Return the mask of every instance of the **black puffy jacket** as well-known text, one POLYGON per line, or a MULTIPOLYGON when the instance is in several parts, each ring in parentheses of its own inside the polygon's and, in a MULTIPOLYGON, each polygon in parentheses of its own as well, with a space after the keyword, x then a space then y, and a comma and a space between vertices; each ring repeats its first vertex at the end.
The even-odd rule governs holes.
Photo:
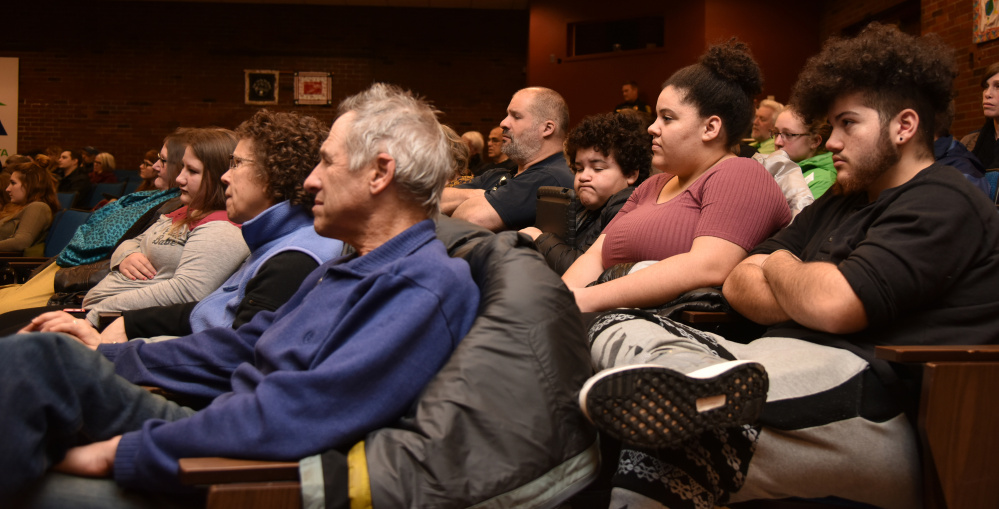
POLYGON ((555 507, 597 476, 599 457, 596 434, 578 408, 577 392, 592 372, 579 312, 569 291, 543 261, 527 237, 512 231, 494 235, 464 222, 441 217, 437 232, 451 254, 465 258, 482 293, 479 316, 448 362, 426 388, 410 412, 393 427, 376 430, 347 452, 331 451, 319 456, 323 480, 319 493, 303 485, 303 506, 319 501, 328 508, 350 507, 351 502, 378 508, 525 507, 555 507))

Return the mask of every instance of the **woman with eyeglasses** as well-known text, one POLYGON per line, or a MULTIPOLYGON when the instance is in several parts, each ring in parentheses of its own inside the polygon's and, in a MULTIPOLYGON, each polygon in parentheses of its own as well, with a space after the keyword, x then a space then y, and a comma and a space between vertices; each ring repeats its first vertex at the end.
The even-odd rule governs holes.
POLYGON ((183 207, 163 216, 146 231, 118 246, 111 258, 111 271, 99 284, 89 291, 83 301, 90 323, 97 326, 99 313, 198 301, 220 286, 237 269, 249 252, 238 226, 228 220, 225 209, 225 189, 220 177, 228 170, 231 156, 237 140, 233 131, 215 128, 185 130, 179 136, 186 146, 180 171, 176 178, 183 207))
POLYGON ((158 158, 158 151, 151 149, 146 152, 139 168, 139 176, 142 180, 142 183, 136 188, 135 192, 151 190, 156 189, 154 182, 157 176, 157 172, 154 167, 155 164, 158 158))
POLYGON ((814 198, 818 199, 835 183, 837 174, 833 164, 832 155, 824 146, 831 132, 831 126, 823 120, 815 120, 809 125, 789 106, 778 116, 773 133, 776 148, 785 152, 790 159, 799 165, 805 180, 814 198))
POLYGON ((101 152, 95 156, 92 170, 89 175, 92 184, 105 183, 117 183, 117 177, 114 172, 116 168, 114 156, 107 152, 101 152))

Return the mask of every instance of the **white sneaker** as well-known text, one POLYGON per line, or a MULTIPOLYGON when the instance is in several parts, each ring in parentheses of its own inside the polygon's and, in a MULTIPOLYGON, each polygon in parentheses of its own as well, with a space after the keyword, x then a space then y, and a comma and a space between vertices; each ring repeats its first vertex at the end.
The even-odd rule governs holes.
POLYGON ((586 417, 602 431, 630 445, 646 448, 675 448, 709 429, 734 427, 752 423, 757 419, 765 403, 768 389, 768 377, 762 365, 752 361, 731 361, 712 365, 685 375, 659 365, 645 364, 623 366, 602 371, 590 378, 584 385, 579 395, 580 405, 586 417))

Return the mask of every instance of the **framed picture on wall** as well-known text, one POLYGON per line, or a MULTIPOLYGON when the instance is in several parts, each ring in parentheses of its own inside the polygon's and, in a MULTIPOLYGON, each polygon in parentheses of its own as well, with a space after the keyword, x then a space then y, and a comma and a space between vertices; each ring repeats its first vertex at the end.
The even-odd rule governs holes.
POLYGON ((332 85, 332 72, 302 72, 296 71, 294 75, 294 104, 299 105, 321 105, 328 106, 332 105, 331 87, 332 85))
POLYGON ((280 72, 276 70, 244 70, 245 78, 245 104, 258 105, 265 105, 278 104, 278 89, 280 72))
POLYGON ((995 39, 999 36, 999 10, 994 0, 974 0, 973 21, 973 43, 981 43, 995 39))

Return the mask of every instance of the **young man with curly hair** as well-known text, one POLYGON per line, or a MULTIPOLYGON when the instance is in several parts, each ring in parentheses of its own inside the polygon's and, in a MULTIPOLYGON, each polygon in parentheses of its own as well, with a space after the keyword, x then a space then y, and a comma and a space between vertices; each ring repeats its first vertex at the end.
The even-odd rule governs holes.
POLYGON ((616 423, 623 440, 661 449, 618 470, 618 475, 630 480, 653 471, 659 488, 619 498, 637 506, 698 507, 752 499, 836 497, 887 508, 921 507, 919 459, 912 419, 917 386, 913 374, 874 358, 875 344, 993 344, 999 320, 999 303, 993 293, 999 281, 999 219, 992 204, 955 169, 935 164, 933 154, 934 121, 952 99, 952 82, 957 73, 952 51, 933 36, 915 38, 888 26, 872 25, 854 39, 833 39, 803 68, 790 104, 806 118, 827 118, 833 129, 827 144, 838 172, 835 188, 801 212, 792 224, 755 248, 726 279, 723 292, 736 311, 769 328, 763 338, 742 345, 663 320, 654 335, 659 344, 640 367, 629 366, 607 377, 619 386, 601 391, 617 397, 597 400, 594 411, 639 402, 634 412, 622 412, 616 423))

